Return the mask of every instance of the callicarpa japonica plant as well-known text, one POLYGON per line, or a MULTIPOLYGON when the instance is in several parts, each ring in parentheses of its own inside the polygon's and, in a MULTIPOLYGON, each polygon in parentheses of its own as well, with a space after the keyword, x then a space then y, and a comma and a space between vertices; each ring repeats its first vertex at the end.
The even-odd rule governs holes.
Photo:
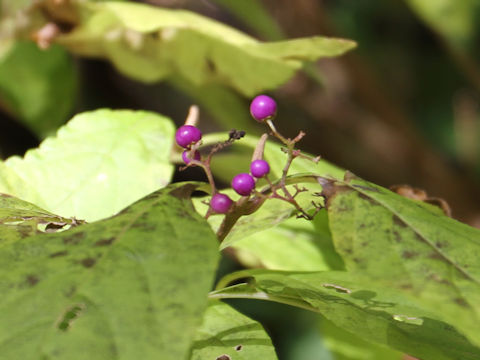
MULTIPOLYGON (((355 41, 318 35, 286 40, 285 34, 329 32, 330 17, 350 26, 366 23, 360 2, 275 2, 275 16, 267 12, 268 2, 211 0, 200 2, 55 0, 3 1, 0 16, 0 286, 0 360, 321 360, 479 360, 480 352, 480 230, 453 219, 447 202, 410 185, 379 186, 325 160, 342 161, 361 175, 374 167, 394 179, 411 162, 429 161, 422 173, 434 187, 444 180, 461 197, 475 204, 475 189, 457 184, 431 151, 420 157, 422 147, 409 125, 396 132, 389 131, 404 118, 385 94, 409 73, 386 31, 390 49, 375 57, 375 71, 385 57, 395 56, 395 69, 386 78, 392 82, 378 89, 368 67, 358 65, 355 57, 341 62, 335 59, 356 48, 355 41), (264 41, 200 13, 235 23, 264 41), (387 162, 395 156, 402 156, 403 162, 387 162), (356 10, 348 13, 338 11, 338 6, 356 10), (349 141, 351 133, 366 141, 349 141), (170 118, 153 111, 124 109, 156 109, 170 118)), ((472 21, 459 21, 459 15, 476 17, 473 5, 439 4, 410 0, 407 5, 433 26, 438 38, 457 28, 455 34, 442 41, 469 77, 475 78, 475 62, 468 58, 467 33, 472 21)), ((474 134, 472 123, 476 108, 463 90, 449 89, 455 94, 455 111, 430 109, 423 88, 408 99, 423 117, 435 113, 434 127, 474 134), (438 114, 455 113, 455 126, 439 125, 438 114)), ((446 65, 439 61, 419 68, 397 95, 413 84, 413 79, 446 65)), ((403 26, 396 15, 382 22, 403 26)), ((448 104, 444 96, 434 96, 436 103, 448 104)), ((366 25, 362 39, 372 33, 366 25)), ((455 85, 453 72, 444 71, 455 85)), ((371 52, 367 42, 361 54, 371 52)))

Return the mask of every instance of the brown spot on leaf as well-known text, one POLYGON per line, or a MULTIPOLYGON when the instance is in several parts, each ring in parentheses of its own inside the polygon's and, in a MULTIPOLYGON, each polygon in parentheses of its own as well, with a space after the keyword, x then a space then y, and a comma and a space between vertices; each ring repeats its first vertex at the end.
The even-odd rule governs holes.
POLYGON ((440 249, 445 247, 446 245, 447 244, 440 241, 437 241, 435 244, 436 247, 440 249))
POLYGON ((410 259, 415 257, 418 256, 418 253, 413 251, 405 250, 407 251, 403 251, 402 256, 405 259, 410 259))
POLYGON ((467 302, 462 298, 456 298, 455 297, 454 302, 457 304, 463 307, 467 307, 469 306, 467 302))
POLYGON ((75 294, 76 290, 76 286, 72 285, 65 293, 65 295, 68 299, 69 298, 75 294))
POLYGON ((66 251, 61 251, 50 254, 50 256, 48 257, 53 258, 57 257, 66 256, 68 253, 68 251, 64 250, 66 251))
POLYGON ((400 284, 399 287, 404 290, 409 290, 413 289, 413 288, 412 284, 408 283, 402 283, 404 284, 400 284))
POLYGON ((237 351, 241 351, 243 347, 244 346, 240 344, 236 346, 233 348, 237 351))
POLYGON ((215 63, 210 59, 208 57, 206 60, 206 66, 209 72, 211 73, 215 73, 217 71, 215 63))
POLYGON ((437 252, 433 252, 428 255, 428 258, 436 260, 444 260, 443 256, 439 253, 437 252))
POLYGON ((363 193, 358 192, 358 197, 373 204, 376 204, 375 200, 374 200, 370 197, 367 195, 363 193))
POLYGON ((441 284, 448 285, 452 285, 451 282, 446 279, 443 278, 436 274, 432 274, 428 277, 431 281, 432 280, 441 284))
POLYGON ((231 360, 231 357, 228 355, 224 354, 219 356, 215 359, 218 360, 231 360))
POLYGON ((356 263, 357 264, 358 264, 362 263, 362 259, 358 258, 359 257, 355 257, 351 259, 356 263))
POLYGON ((36 285, 39 281, 39 278, 35 275, 28 275, 26 279, 27 284, 32 287, 36 285))
POLYGON ((403 240, 399 232, 397 231, 393 231, 393 233, 395 240, 397 243, 401 243, 403 240))
POLYGON ((34 231, 31 225, 17 225, 16 229, 22 238, 25 238, 33 234, 34 232, 34 231))
POLYGON ((81 263, 82 265, 87 268, 90 268, 94 266, 96 262, 96 260, 92 258, 86 258, 81 261, 81 263))
POLYGON ((392 219, 393 223, 398 226, 402 227, 406 227, 407 226, 398 216, 394 215, 393 214, 392 219))
POLYGON ((64 244, 68 244, 75 245, 85 238, 85 233, 83 232, 76 232, 78 233, 70 234, 69 235, 64 237, 63 242, 64 244))
POLYGON ((108 246, 112 244, 114 242, 115 238, 113 237, 110 238, 98 240, 99 241, 95 242, 94 246, 108 246))
POLYGON ((0 193, 0 196, 6 198, 10 198, 14 196, 8 195, 10 194, 0 193))

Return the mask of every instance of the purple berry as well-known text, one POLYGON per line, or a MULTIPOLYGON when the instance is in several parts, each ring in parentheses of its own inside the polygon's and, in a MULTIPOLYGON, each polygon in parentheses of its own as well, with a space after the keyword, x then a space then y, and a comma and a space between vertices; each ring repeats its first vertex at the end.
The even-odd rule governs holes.
MULTIPOLYGON (((191 160, 190 154, 190 150, 185 150, 182 154, 182 158, 185 164, 189 164, 191 160)), ((194 153, 194 160, 200 161, 201 157, 200 152, 196 150, 194 153)))
POLYGON ((254 119, 260 122, 272 118, 276 115, 277 105, 274 99, 266 95, 260 95, 255 97, 251 103, 250 108, 250 112, 254 119))
POLYGON ((227 195, 219 193, 216 193, 212 198, 210 202, 210 206, 213 211, 220 214, 224 214, 227 213, 231 206, 233 202, 227 195))
POLYGON ((263 160, 256 160, 251 163, 250 168, 251 173, 254 177, 258 178, 262 178, 263 177, 270 172, 270 167, 267 161, 263 160))
POLYGON ((243 196, 247 196, 251 193, 255 186, 255 181, 253 177, 249 174, 245 173, 241 173, 237 175, 232 179, 232 188, 239 194, 243 196))
POLYGON ((182 125, 177 131, 175 135, 175 138, 178 145, 182 147, 187 148, 193 143, 195 143, 201 140, 202 136, 202 134, 200 130, 196 127, 191 125, 182 125))

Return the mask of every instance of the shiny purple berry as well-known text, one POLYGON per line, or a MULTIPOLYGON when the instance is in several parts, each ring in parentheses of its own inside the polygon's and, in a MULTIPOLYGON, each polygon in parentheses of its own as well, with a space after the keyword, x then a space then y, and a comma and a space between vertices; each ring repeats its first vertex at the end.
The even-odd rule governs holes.
POLYGON ((250 195, 255 186, 255 181, 253 177, 249 174, 245 173, 240 173, 233 178, 231 184, 233 189, 240 195, 245 196, 250 195))
MULTIPOLYGON (((190 155, 191 150, 185 150, 182 154, 182 158, 185 164, 189 164, 191 160, 190 155)), ((201 157, 200 153, 199 151, 195 151, 194 154, 194 160, 200 161, 201 157)))
POLYGON ((267 161, 263 160, 256 160, 251 163, 250 167, 250 171, 253 176, 257 178, 261 178, 263 177, 270 172, 270 167, 267 161))
POLYGON ((266 95, 259 95, 252 100, 250 107, 250 112, 254 119, 260 122, 272 118, 276 115, 277 105, 274 99, 266 95))
POLYGON ((185 148, 189 147, 192 144, 197 142, 201 140, 202 136, 202 134, 200 130, 196 127, 191 125, 183 125, 176 131, 175 138, 178 145, 185 148))
POLYGON ((231 206, 233 202, 227 195, 219 193, 216 193, 212 198, 210 202, 210 206, 213 211, 220 214, 224 214, 227 213, 231 206))

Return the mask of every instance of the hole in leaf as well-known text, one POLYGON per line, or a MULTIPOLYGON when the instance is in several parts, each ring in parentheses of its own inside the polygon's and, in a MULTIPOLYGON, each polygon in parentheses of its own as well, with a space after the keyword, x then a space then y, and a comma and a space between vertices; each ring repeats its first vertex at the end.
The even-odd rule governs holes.
POLYGON ((231 360, 231 357, 229 355, 223 354, 216 358, 216 360, 231 360))
POLYGON ((328 289, 333 289, 337 292, 349 294, 351 293, 351 290, 348 289, 338 285, 332 284, 322 284, 322 286, 328 289))
POLYGON ((415 317, 405 316, 407 315, 393 315, 393 319, 400 322, 404 322, 410 324, 418 325, 422 325, 423 323, 423 319, 415 317))
POLYGON ((242 345, 238 345, 233 348, 237 351, 241 351, 243 347, 242 345))

